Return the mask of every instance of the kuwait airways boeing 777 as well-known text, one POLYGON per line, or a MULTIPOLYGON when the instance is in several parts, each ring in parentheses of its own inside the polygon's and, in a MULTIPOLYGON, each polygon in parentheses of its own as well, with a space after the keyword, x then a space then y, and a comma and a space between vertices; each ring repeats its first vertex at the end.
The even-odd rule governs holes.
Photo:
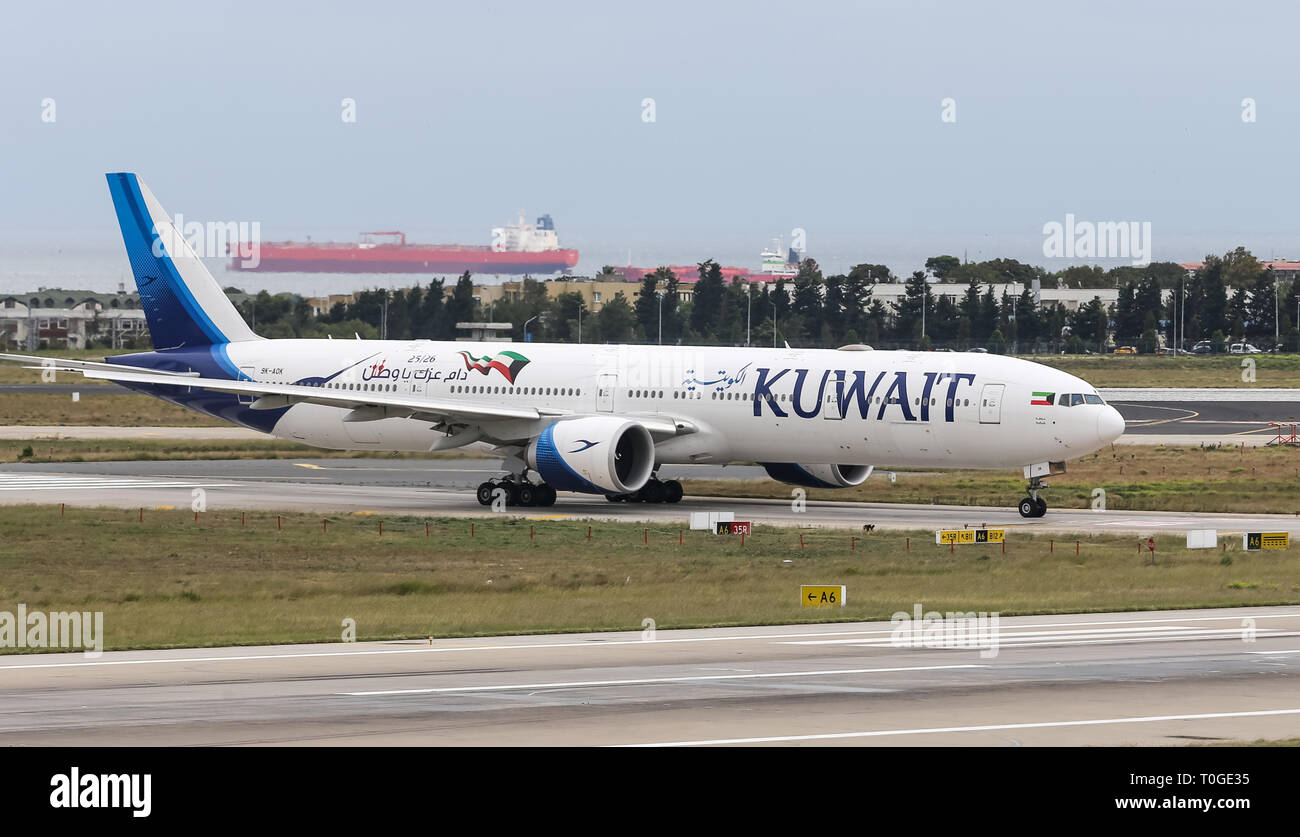
POLYGON ((558 490, 603 495, 614 501, 678 502, 682 485, 656 478, 663 464, 759 461, 774 479, 801 486, 829 488, 859 485, 875 467, 1022 469, 1030 483, 1018 510, 1024 518, 1044 515, 1043 478, 1062 471, 1065 461, 1100 449, 1123 434, 1124 420, 1086 381, 1032 362, 989 354, 842 350, 294 339, 261 339, 249 328, 149 190, 133 173, 108 174, 109 186, 155 350, 110 357, 103 363, 3 354, 2 359, 82 373, 286 439, 328 449, 436 452, 478 442, 503 456, 504 477, 479 485, 478 500, 487 506, 502 488, 510 504, 551 506, 558 490))

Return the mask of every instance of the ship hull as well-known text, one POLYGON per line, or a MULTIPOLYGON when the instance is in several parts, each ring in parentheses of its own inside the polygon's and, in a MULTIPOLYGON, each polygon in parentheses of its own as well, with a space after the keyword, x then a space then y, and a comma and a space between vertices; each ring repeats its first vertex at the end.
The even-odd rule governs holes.
POLYGON ((578 251, 572 249, 537 252, 501 252, 485 248, 481 250, 425 249, 416 247, 336 248, 282 248, 263 244, 258 255, 250 259, 232 258, 226 267, 230 270, 245 272, 334 273, 460 274, 466 272, 482 274, 552 274, 566 271, 577 265, 578 251))

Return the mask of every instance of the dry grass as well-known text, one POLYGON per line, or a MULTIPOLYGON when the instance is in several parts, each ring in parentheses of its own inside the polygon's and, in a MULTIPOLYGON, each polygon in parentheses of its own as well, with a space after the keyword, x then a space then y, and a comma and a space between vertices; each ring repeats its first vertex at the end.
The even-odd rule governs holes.
POLYGON ((443 459, 492 458, 474 448, 431 453, 375 451, 343 451, 323 449, 280 439, 262 439, 245 441, 201 440, 141 440, 119 439, 89 440, 65 439, 0 441, 0 463, 21 461, 32 463, 118 461, 266 459, 396 458, 443 459), (23 455, 29 447, 31 456, 23 455))
POLYGON ((1228 388, 1251 387, 1282 388, 1300 387, 1300 355, 1261 355, 1249 356, 1255 367, 1255 382, 1242 381, 1243 356, 1225 355, 1177 357, 1149 356, 1066 356, 1052 355, 1024 356, 1028 360, 1057 368, 1079 377, 1098 387, 1195 387, 1228 388))
MULTIPOLYGON (((1045 497, 1056 508, 1090 508, 1094 489, 1104 489, 1106 508, 1151 510, 1293 514, 1300 511, 1300 449, 1287 447, 1233 448, 1111 446, 1112 448, 1069 462, 1067 474, 1051 478, 1045 497)), ((957 471, 930 473, 897 472, 897 482, 893 484, 878 470, 863 486, 846 489, 808 490, 808 498, 842 501, 1014 506, 1024 494, 1025 480, 1014 472, 984 471, 957 471)), ((683 483, 688 493, 699 495, 776 498, 791 498, 792 487, 765 480, 688 480, 683 483)))
POLYGON ((1071 542, 1013 534, 1005 554, 997 546, 936 547, 931 533, 877 533, 867 537, 824 531, 796 530, 761 529, 742 545, 739 538, 687 532, 672 528, 649 528, 631 524, 595 524, 590 542, 584 521, 430 520, 411 518, 380 518, 361 515, 330 517, 327 533, 317 515, 283 514, 278 532, 274 513, 249 512, 241 528, 239 512, 205 513, 146 510, 141 524, 135 511, 69 509, 29 506, 0 510, 0 611, 25 603, 30 610, 103 610, 107 645, 115 648, 338 641, 343 618, 356 619, 358 639, 599 630, 640 630, 642 618, 654 618, 659 628, 878 619, 921 602, 927 609, 1021 613, 1100 611, 1300 603, 1300 548, 1264 553, 1184 551, 1172 538, 1159 539, 1158 563, 1152 566, 1133 538, 1083 538, 1078 557, 1071 542), (802 608, 797 586, 804 583, 847 584, 849 606, 830 610, 802 608))
POLYGON ((230 423, 143 394, 123 393, 82 394, 79 401, 74 402, 70 393, 0 393, 0 416, 7 425, 64 426, 168 426, 231 427, 230 423))

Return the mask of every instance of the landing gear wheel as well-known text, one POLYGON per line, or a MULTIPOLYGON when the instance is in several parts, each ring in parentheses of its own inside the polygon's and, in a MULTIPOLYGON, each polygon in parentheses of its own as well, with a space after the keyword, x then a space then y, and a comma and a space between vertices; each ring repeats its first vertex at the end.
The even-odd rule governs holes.
POLYGON ((670 480, 663 483, 666 493, 665 498, 665 502, 672 503, 679 503, 684 495, 684 491, 681 483, 675 480, 670 480))
POLYGON ((490 506, 494 498, 494 493, 497 486, 491 482, 484 482, 479 485, 476 491, 476 497, 479 503, 484 506, 490 506))
POLYGON ((643 486, 639 493, 641 498, 646 502, 651 503, 661 503, 666 500, 667 492, 663 483, 657 480, 652 479, 643 486))
POLYGON ((1046 502, 1041 497, 1036 499, 1036 517, 1042 517, 1045 515, 1047 508, 1046 502))
POLYGON ((514 492, 515 498, 519 505, 526 506, 531 506, 538 505, 537 500, 537 491, 535 487, 530 484, 525 483, 519 485, 514 492))
POLYGON ((557 499, 557 493, 555 489, 548 485, 542 485, 537 487, 537 494, 536 505, 543 507, 549 507, 554 505, 557 499))
POLYGON ((1019 514, 1023 518, 1033 518, 1039 516, 1038 503, 1034 498, 1026 497, 1021 500, 1018 507, 1019 514))
POLYGON ((606 494, 605 497, 609 502, 614 503, 621 502, 625 499, 624 495, 618 494, 606 494))

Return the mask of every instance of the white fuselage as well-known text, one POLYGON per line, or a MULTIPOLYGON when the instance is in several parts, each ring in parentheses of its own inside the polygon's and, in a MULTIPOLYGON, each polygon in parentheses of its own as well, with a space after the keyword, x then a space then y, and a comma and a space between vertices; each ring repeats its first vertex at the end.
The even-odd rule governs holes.
MULTIPOLYGON (((1075 376, 1032 362, 992 354, 741 348, 343 340, 261 340, 229 343, 225 353, 245 378, 269 384, 315 380, 318 387, 509 407, 533 407, 548 413, 544 420, 503 420, 483 423, 483 442, 512 445, 557 419, 604 414, 673 420, 691 430, 657 442, 657 464, 746 461, 950 468, 1009 468, 1079 457, 1111 443, 1124 429, 1117 412, 1097 399, 1095 389, 1075 376), (1059 404, 1062 394, 1079 396, 1076 406, 1059 404)), ((417 451, 435 449, 449 431, 426 420, 396 417, 359 420, 350 408, 300 403, 288 408, 271 430, 277 436, 324 448, 417 451)))

